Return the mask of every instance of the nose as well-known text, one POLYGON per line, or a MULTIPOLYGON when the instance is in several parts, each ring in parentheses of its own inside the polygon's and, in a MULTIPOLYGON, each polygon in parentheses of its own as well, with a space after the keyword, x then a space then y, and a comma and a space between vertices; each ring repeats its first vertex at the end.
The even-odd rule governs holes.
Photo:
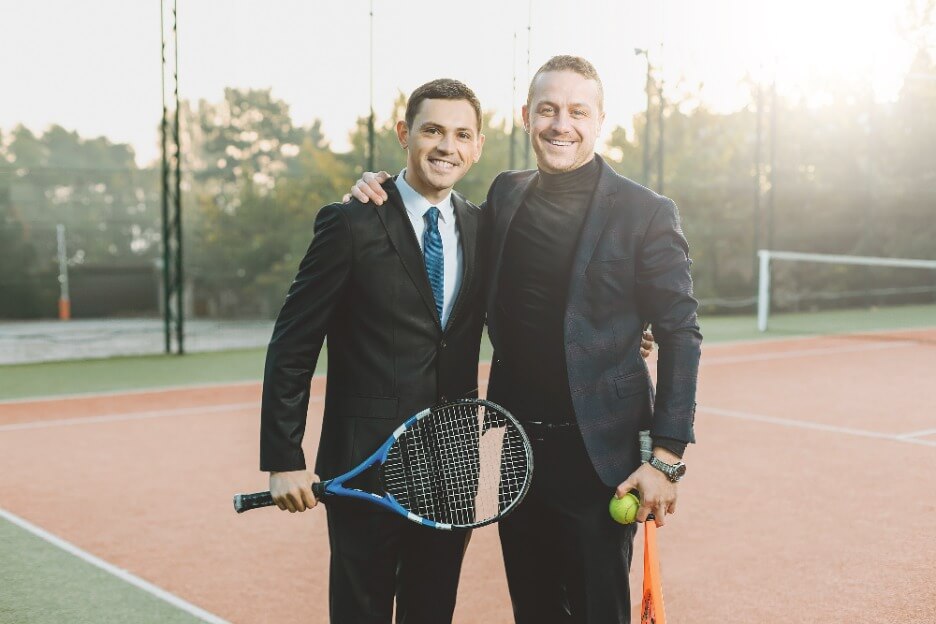
POLYGON ((567 112, 560 110, 552 119, 551 129, 557 134, 561 134, 569 132, 572 130, 571 119, 567 112))
POLYGON ((449 134, 445 134, 437 145, 437 150, 447 154, 451 154, 454 150, 454 141, 453 137, 449 134))

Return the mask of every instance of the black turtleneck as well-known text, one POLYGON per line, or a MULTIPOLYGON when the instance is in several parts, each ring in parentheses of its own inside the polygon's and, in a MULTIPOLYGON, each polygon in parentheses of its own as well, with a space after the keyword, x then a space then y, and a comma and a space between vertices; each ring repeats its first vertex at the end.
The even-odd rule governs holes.
POLYGON ((505 328, 503 358, 510 363, 511 379, 518 396, 525 399, 514 409, 520 419, 548 422, 574 422, 574 413, 569 388, 563 340, 563 322, 573 254, 600 172, 599 161, 593 160, 575 170, 556 174, 539 172, 537 182, 522 203, 512 221, 506 240, 499 288, 501 325, 505 328))
MULTIPOLYGON (((519 419, 554 423, 575 422, 574 410, 570 394, 565 356, 563 324, 573 256, 601 169, 600 163, 594 159, 576 170, 556 174, 539 171, 536 185, 527 195, 513 219, 507 235, 499 287, 499 323, 504 329, 498 355, 508 363, 512 394, 520 399, 509 407, 519 419)), ((681 457, 687 445, 682 441, 656 437, 653 445, 664 447, 681 457)))

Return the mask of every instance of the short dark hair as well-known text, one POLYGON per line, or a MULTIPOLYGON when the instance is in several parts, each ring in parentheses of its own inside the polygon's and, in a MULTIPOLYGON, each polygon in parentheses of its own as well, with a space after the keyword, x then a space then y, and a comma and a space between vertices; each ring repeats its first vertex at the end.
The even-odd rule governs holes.
POLYGON ((462 82, 453 79, 443 78, 431 81, 420 86, 413 91, 408 100, 405 115, 406 124, 411 129, 417 113, 423 101, 429 99, 464 100, 468 102, 475 111, 478 131, 481 132, 482 122, 482 116, 480 103, 474 92, 462 82))
POLYGON ((577 73, 587 79, 595 80, 597 84, 600 110, 603 110, 604 102, 603 85, 596 69, 589 61, 581 57, 569 55, 559 55, 553 57, 540 67, 531 80, 528 93, 527 106, 529 106, 532 102, 533 91, 536 80, 542 73, 553 71, 571 71, 577 73))

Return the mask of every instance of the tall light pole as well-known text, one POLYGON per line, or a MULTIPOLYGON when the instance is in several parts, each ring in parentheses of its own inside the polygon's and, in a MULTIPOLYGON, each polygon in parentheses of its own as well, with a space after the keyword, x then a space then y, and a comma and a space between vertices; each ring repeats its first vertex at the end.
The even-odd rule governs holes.
MULTIPOLYGON (((532 19, 532 0, 530 0, 528 12, 527 43, 527 83, 529 84, 531 77, 530 69, 531 47, 532 19)), ((531 137, 528 137, 525 143, 525 155, 524 168, 530 168, 530 159, 531 137)))
POLYGON ((160 0, 162 108, 161 131, 161 183, 163 298, 164 336, 165 353, 173 353, 173 336, 175 339, 175 353, 184 354, 184 281, 182 255, 181 182, 180 110, 177 11, 177 0, 160 0), (172 95, 167 97, 166 80, 167 70, 170 71, 172 95), (167 27, 164 18, 168 3, 173 23, 167 27), (174 105, 174 119, 170 133, 169 101, 174 105))
POLYGON ((368 171, 375 171, 375 126, 374 103, 373 55, 374 46, 373 29, 373 19, 374 15, 373 8, 373 0, 370 0, 370 10, 369 14, 370 24, 370 40, 369 79, 370 83, 369 90, 369 101, 368 136, 368 171))
POLYGON ((762 163, 761 159, 762 147, 763 88, 758 78, 756 89, 756 127, 754 157, 755 165, 754 177, 753 216, 753 248, 754 266, 753 277, 757 280, 758 270, 758 263, 757 254, 761 245, 761 225, 762 163))
POLYGON ((516 88, 516 56, 517 34, 515 29, 513 36, 513 44, 512 67, 513 75, 512 92, 512 96, 510 108, 510 134, 509 157, 509 170, 516 170, 515 161, 515 131, 516 127, 515 120, 516 88))
POLYGON ((768 194, 767 217, 767 249, 774 250, 774 221, 776 178, 776 155, 777 133, 777 91, 776 78, 774 78, 771 89, 770 114, 770 143, 769 154, 770 186, 768 194))
MULTIPOLYGON (((660 194, 664 194, 664 112, 665 108, 664 89, 664 79, 661 70, 658 92, 659 105, 658 126, 657 174, 657 187, 655 191, 660 194)), ((663 43, 660 44, 662 59, 662 53, 663 43)))
POLYGON ((649 57, 649 53, 648 49, 634 48, 635 55, 644 56, 646 61, 646 79, 645 83, 646 103, 645 124, 643 146, 643 175, 642 182, 645 186, 649 186, 650 154, 651 102, 652 81, 651 74, 652 69, 649 57))

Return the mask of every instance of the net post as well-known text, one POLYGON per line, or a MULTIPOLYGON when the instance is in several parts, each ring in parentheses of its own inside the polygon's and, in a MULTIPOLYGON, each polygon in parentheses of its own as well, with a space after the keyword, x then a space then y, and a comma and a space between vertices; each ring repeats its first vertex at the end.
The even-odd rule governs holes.
POLYGON ((759 263, 759 271, 758 314, 758 330, 764 333, 767 329, 770 302, 770 269, 769 265, 770 261, 770 251, 762 249, 758 251, 759 263))
POLYGON ((71 314, 68 275, 68 268, 65 236, 66 232, 64 224, 57 224, 56 228, 57 234, 57 254, 59 266, 59 274, 58 279, 60 287, 60 295, 58 303, 58 307, 59 319, 65 321, 70 320, 71 314))

